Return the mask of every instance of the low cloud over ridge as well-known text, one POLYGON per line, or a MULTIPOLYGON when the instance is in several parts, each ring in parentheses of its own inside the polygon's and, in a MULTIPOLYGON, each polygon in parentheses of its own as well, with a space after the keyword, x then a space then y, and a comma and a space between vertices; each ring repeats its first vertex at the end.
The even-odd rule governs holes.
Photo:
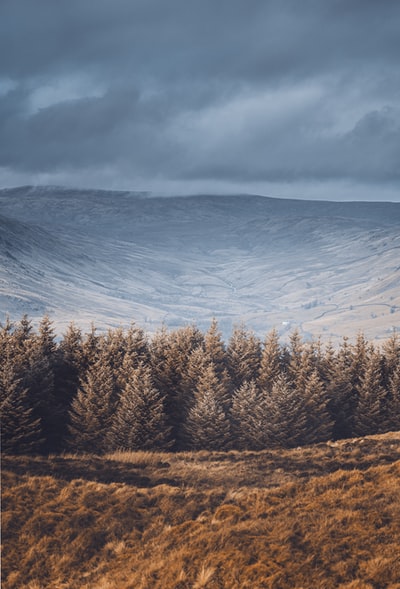
POLYGON ((310 0, 300 5, 292 0, 262 2, 257 0, 246 5, 238 0, 211 2, 144 0, 91 3, 87 0, 56 4, 48 0, 5 0, 0 8, 0 184, 61 183, 78 185, 179 191, 214 190, 263 191, 290 196, 349 197, 397 200, 400 190, 400 78, 398 73, 400 5, 395 0, 386 2, 330 0, 324 3, 310 0))

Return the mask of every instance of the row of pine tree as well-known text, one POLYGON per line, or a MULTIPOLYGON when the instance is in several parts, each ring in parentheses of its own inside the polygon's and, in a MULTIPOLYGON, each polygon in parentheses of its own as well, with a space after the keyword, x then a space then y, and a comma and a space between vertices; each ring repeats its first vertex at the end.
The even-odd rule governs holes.
POLYGON ((193 325, 170 331, 163 329, 151 337, 134 324, 128 329, 117 328, 101 335, 95 328, 84 334, 74 324, 70 325, 61 340, 57 340, 51 321, 45 316, 36 331, 26 315, 19 322, 0 325, 0 384, 2 424, 1 439, 3 452, 19 454, 69 451, 102 454, 116 449, 137 450, 258 450, 281 447, 293 447, 336 439, 366 435, 400 429, 400 339, 395 332, 379 347, 369 342, 360 333, 353 344, 345 337, 338 348, 318 342, 305 342, 295 330, 287 344, 281 344, 275 329, 262 341, 242 325, 234 329, 226 345, 214 319, 205 334, 193 325))

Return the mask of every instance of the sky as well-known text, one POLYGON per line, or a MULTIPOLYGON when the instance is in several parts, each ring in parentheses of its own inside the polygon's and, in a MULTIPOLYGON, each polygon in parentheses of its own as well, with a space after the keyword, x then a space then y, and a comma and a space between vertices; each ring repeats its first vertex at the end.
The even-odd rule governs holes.
POLYGON ((400 1, 394 0, 138 0, 0 0, 0 187, 33 184, 128 190, 148 190, 158 194, 217 193, 248 193, 282 197, 341 200, 400 201, 400 1))

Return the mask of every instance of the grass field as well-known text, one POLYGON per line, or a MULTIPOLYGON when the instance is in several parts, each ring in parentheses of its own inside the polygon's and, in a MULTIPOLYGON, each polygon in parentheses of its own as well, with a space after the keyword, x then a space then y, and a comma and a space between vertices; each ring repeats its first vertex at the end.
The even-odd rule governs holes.
POLYGON ((2 470, 3 486, 3 565, 2 569, 3 589, 63 589, 201 589, 235 588, 316 589, 400 589, 400 432, 282 451, 209 453, 119 453, 103 456, 4 457, 2 470))

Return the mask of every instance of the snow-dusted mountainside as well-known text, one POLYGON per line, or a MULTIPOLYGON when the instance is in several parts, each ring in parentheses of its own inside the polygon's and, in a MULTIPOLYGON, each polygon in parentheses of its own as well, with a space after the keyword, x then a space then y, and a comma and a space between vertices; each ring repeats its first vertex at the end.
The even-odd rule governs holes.
POLYGON ((400 329, 400 203, 342 203, 287 200, 245 195, 230 196, 152 197, 144 193, 73 190, 48 187, 42 188, 23 187, 0 190, 0 321, 8 314, 18 320, 25 312, 35 321, 47 311, 61 332, 72 319, 86 329, 93 320, 98 327, 126 325, 133 321, 152 331, 164 324, 175 327, 194 321, 204 330, 215 315, 227 337, 233 323, 243 321, 261 336, 274 326, 284 335, 297 326, 305 334, 335 337, 356 334, 361 328, 369 338, 385 337, 394 326, 400 329))

